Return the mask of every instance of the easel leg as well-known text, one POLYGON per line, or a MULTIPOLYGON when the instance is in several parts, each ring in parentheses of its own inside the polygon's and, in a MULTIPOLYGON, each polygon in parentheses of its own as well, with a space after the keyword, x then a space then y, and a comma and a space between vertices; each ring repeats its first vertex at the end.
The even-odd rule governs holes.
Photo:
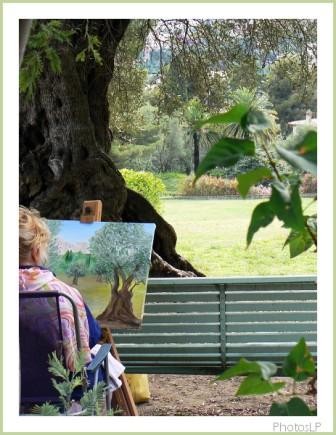
MULTIPOLYGON (((119 378, 122 382, 122 386, 118 389, 113 392, 112 405, 118 407, 123 410, 124 415, 129 416, 139 416, 138 411, 136 406, 126 377, 123 372, 119 378)), ((115 345, 111 332, 106 328, 102 328, 102 341, 106 343, 112 343, 111 353, 113 357, 120 361, 120 358, 115 345)))

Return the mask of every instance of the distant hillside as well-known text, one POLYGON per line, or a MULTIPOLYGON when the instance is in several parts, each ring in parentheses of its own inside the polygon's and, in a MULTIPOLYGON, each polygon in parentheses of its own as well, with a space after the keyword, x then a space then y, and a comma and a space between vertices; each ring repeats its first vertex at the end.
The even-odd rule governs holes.
POLYGON ((60 238, 57 238, 56 243, 57 247, 57 251, 59 255, 62 255, 68 251, 76 252, 89 253, 89 244, 86 242, 71 243, 60 238))

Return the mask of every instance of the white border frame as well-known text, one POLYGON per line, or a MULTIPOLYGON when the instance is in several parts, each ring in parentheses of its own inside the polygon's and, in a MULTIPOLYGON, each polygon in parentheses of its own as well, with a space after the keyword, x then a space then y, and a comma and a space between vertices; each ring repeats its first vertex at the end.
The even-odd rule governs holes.
POLYGON ((3 314, 4 380, 3 399, 4 431, 15 432, 111 432, 205 432, 272 432, 274 422, 305 425, 307 431, 314 429, 316 423, 321 423, 319 431, 332 432, 333 399, 332 380, 333 363, 332 346, 333 327, 332 322, 332 255, 332 213, 331 200, 333 191, 332 168, 333 159, 332 138, 333 117, 332 112, 332 52, 332 23, 333 15, 332 4, 250 4, 210 4, 163 4, 104 4, 100 3, 26 4, 14 4, 4 3, 3 7, 4 61, 4 98, 3 102, 4 124, 4 157, 3 161, 4 181, 4 299, 3 314), (105 18, 107 16, 118 18, 203 18, 309 18, 318 20, 318 101, 319 135, 319 237, 320 253, 318 257, 319 315, 318 327, 319 347, 318 357, 319 373, 318 417, 298 417, 294 419, 263 417, 126 417, 109 420, 105 417, 49 417, 49 418, 18 416, 19 369, 18 344, 18 324, 16 314, 18 310, 18 299, 16 291, 18 287, 17 275, 18 253, 17 247, 18 233, 17 225, 18 205, 17 195, 18 187, 18 58, 15 47, 18 47, 18 18, 105 18))

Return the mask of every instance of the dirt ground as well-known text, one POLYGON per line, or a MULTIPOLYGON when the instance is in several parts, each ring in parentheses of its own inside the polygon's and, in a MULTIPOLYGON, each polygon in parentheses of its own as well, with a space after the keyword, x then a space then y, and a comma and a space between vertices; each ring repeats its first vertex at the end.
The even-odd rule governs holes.
MULTIPOLYGON (((257 416, 268 415, 269 409, 275 398, 273 395, 261 396, 240 397, 234 396, 241 381, 237 379, 226 381, 219 381, 212 383, 214 376, 166 375, 149 375, 151 398, 148 402, 137 405, 139 414, 145 416, 257 416)), ((297 396, 301 397, 308 405, 311 408, 316 406, 316 398, 311 395, 305 394, 308 388, 307 384, 303 382, 297 385, 297 396)), ((292 388, 291 380, 286 378, 274 378, 274 380, 285 381, 290 386, 285 389, 285 393, 289 394, 292 388)), ((277 395, 276 401, 288 401, 290 396, 282 395, 277 395)))

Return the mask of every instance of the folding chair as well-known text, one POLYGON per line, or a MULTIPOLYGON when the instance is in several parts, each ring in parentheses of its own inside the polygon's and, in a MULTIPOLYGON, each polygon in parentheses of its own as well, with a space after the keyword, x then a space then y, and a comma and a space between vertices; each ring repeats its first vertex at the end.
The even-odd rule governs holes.
MULTIPOLYGON (((20 409, 25 409, 30 405, 43 403, 47 401, 53 403, 59 403, 57 392, 53 386, 48 368, 48 355, 55 351, 58 357, 64 357, 63 346, 62 320, 60 312, 60 297, 66 298, 70 302, 73 311, 77 349, 81 351, 81 344, 79 330, 79 324, 77 307, 71 297, 61 292, 55 291, 32 291, 28 292, 20 292, 19 297, 20 370, 20 409)), ((104 362, 106 390, 106 409, 111 410, 111 402, 109 382, 108 357, 112 344, 104 344, 86 369, 87 374, 92 373, 94 381, 93 387, 98 383, 98 371, 104 362)))

